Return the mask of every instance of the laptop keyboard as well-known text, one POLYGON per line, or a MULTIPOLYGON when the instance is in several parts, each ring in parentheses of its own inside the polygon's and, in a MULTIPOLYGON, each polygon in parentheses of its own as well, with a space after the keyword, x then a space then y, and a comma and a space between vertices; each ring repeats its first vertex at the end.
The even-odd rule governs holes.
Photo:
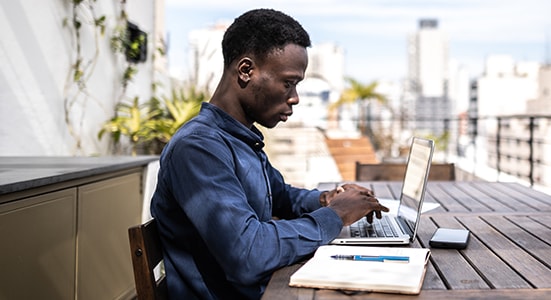
POLYGON ((390 221, 389 216, 385 215, 380 219, 374 218, 373 223, 369 224, 365 218, 363 218, 359 221, 351 225, 350 226, 350 232, 352 237, 397 237, 398 235, 394 228, 390 225, 390 221))

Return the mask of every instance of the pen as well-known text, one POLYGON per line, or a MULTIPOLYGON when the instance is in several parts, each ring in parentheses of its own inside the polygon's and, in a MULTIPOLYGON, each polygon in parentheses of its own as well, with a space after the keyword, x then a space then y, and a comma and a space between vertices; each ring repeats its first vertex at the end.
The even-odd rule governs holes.
POLYGON ((331 258, 339 260, 344 260, 365 261, 386 262, 386 261, 391 262, 409 262, 409 257, 405 256, 381 256, 361 255, 332 255, 331 258))

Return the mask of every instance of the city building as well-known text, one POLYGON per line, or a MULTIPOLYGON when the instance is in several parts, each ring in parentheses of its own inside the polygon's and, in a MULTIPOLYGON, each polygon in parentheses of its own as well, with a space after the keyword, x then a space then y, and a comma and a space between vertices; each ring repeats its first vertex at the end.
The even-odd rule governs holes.
POLYGON ((533 185, 549 186, 550 170, 548 161, 549 146, 551 123, 548 118, 539 116, 549 116, 549 70, 536 62, 515 62, 510 55, 492 55, 487 58, 484 73, 472 86, 477 88, 473 92, 471 112, 471 117, 478 120, 470 124, 477 127, 469 129, 476 145, 476 150, 472 155, 481 164, 486 165, 495 171, 490 176, 501 180, 505 180, 510 177, 518 178, 533 185))
POLYGON ((308 67, 306 71, 306 78, 310 77, 322 79, 328 83, 331 90, 341 92, 344 87, 344 63, 345 57, 343 48, 333 43, 320 43, 314 45, 308 49, 309 60, 308 67))
POLYGON ((226 29, 230 25, 222 22, 210 27, 191 31, 188 38, 190 47, 189 60, 191 68, 185 76, 185 81, 187 80, 191 84, 207 90, 211 94, 214 92, 222 74, 223 70, 223 56, 221 46, 221 42, 226 29))
POLYGON ((330 104, 337 101, 344 87, 344 50, 340 47, 332 43, 322 43, 313 45, 308 51, 309 61, 304 80, 299 84, 297 88, 300 98, 300 105, 294 106, 294 114, 290 121, 294 123, 299 123, 307 127, 317 127, 325 130, 329 128, 328 121, 328 109, 330 104))
POLYGON ((447 34, 438 28, 438 20, 434 19, 421 19, 419 22, 419 30, 408 37, 408 71, 409 87, 415 99, 414 108, 412 112, 415 122, 411 124, 416 130, 430 134, 441 135, 444 131, 442 120, 446 119, 451 117, 451 106, 448 91, 448 41, 447 34))
POLYGON ((537 183, 544 186, 551 187, 551 156, 548 154, 551 153, 551 146, 548 141, 551 141, 551 63, 540 67, 538 75, 538 92, 536 98, 528 100, 526 106, 528 115, 533 117, 532 125, 534 145, 532 158, 534 162, 539 162, 534 165, 533 175, 537 183))
POLYGON ((511 56, 507 55, 491 55, 487 57, 485 68, 485 72, 478 80, 478 115, 486 117, 493 116, 501 116, 523 114, 527 112, 527 104, 528 100, 537 98, 538 90, 538 75, 540 64, 536 62, 515 62, 511 56))
POLYGON ((542 66, 539 70, 538 83, 538 90, 537 97, 533 99, 528 99, 526 106, 527 110, 527 114, 532 115, 551 115, 551 64, 542 66))

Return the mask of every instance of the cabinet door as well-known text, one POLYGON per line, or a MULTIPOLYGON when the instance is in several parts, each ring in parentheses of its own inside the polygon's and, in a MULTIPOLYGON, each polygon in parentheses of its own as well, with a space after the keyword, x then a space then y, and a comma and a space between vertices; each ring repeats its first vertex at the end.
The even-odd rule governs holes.
POLYGON ((0 299, 74 299, 75 291, 76 199, 76 187, 64 190, 45 194, 20 200, 16 202, 0 205, 0 299))
POLYGON ((123 298, 134 290, 134 280, 128 240, 128 228, 141 222, 142 199, 141 186, 141 172, 127 175, 90 184, 79 187, 78 196, 77 286, 77 300, 98 299, 116 299, 123 298))

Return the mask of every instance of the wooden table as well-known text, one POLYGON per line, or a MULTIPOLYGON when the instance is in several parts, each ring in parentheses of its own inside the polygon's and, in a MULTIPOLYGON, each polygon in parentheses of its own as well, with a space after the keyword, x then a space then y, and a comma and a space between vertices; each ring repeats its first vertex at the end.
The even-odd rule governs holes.
MULTIPOLYGON (((465 228, 471 231, 470 242, 465 250, 433 249, 421 293, 417 296, 375 293, 362 293, 350 295, 337 291, 302 288, 290 288, 288 284, 290 275, 302 265, 297 264, 278 270, 272 278, 262 299, 414 299, 480 299, 551 299, 551 196, 514 183, 506 183, 458 181, 451 182, 429 182, 426 193, 425 201, 439 203, 440 207, 423 214, 417 238, 411 247, 429 247, 428 242, 432 234, 438 227, 465 228)), ((374 182, 363 184, 371 188, 378 197, 399 197, 401 182, 374 182)))

